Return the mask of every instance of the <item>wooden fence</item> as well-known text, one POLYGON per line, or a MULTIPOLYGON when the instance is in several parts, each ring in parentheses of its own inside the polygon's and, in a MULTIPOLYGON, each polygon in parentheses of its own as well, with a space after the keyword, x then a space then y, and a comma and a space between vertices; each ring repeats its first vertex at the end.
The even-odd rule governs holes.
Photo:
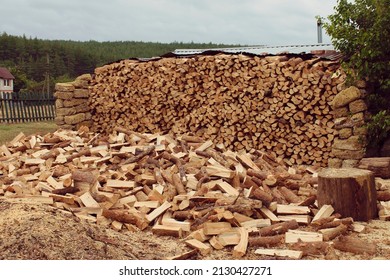
POLYGON ((55 116, 55 98, 42 93, 0 93, 0 123, 30 122, 54 120, 55 116))

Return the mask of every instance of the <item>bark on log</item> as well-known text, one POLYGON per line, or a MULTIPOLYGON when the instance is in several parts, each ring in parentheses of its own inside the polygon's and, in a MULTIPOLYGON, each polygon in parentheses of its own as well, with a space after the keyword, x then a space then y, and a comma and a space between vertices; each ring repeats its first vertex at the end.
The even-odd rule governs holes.
POLYGON ((360 162, 358 167, 362 169, 366 169, 371 171, 373 172, 375 177, 380 177, 384 179, 386 179, 390 178, 390 157, 377 157, 373 158, 363 158, 360 162))
POLYGON ((377 217, 377 208, 376 204, 377 200, 377 195, 375 185, 374 175, 371 171, 352 168, 335 169, 329 168, 323 170, 318 174, 319 180, 317 197, 319 206, 320 207, 326 204, 332 205, 336 212, 341 214, 344 217, 351 217, 357 221, 367 221, 377 217))
POLYGON ((338 240, 334 241, 334 248, 342 251, 351 252, 357 254, 371 254, 369 255, 375 254, 377 250, 377 246, 375 243, 364 241, 360 239, 348 236, 341 236, 338 240))

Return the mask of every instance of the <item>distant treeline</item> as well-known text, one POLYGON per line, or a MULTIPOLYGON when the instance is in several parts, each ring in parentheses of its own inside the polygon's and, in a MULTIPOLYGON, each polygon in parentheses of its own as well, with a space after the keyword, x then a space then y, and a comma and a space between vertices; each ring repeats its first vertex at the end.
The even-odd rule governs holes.
POLYGON ((208 48, 231 47, 233 45, 225 45, 209 43, 184 43, 180 42, 166 43, 126 41, 106 42, 89 41, 83 42, 77 41, 55 40, 44 40, 36 38, 28 38, 25 36, 13 36, 3 32, 0 36, 0 66, 7 67, 16 78, 14 91, 41 91, 44 86, 45 77, 49 74, 51 89, 56 82, 72 80, 79 75, 86 73, 92 73, 96 67, 115 61, 128 58, 145 58, 159 56, 180 48, 208 48))

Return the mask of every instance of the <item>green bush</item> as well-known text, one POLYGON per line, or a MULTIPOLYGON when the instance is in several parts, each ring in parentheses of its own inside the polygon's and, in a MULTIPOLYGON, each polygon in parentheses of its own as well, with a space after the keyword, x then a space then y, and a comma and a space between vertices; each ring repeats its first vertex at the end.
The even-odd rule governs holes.
POLYGON ((366 99, 372 118, 368 126, 369 130, 368 139, 370 145, 376 145, 389 136, 390 130, 390 0, 355 0, 353 3, 346 0, 338 0, 334 14, 330 15, 324 25, 325 29, 332 39, 333 44, 337 50, 341 51, 344 56, 342 65, 348 76, 348 81, 353 82, 357 80, 366 80, 369 92, 366 99))

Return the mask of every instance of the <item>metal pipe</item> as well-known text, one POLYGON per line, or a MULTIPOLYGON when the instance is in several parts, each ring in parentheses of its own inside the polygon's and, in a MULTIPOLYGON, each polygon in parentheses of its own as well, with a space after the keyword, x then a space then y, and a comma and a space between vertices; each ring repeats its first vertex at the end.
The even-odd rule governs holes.
POLYGON ((321 18, 318 18, 317 23, 317 33, 318 43, 321 44, 322 42, 322 22, 321 18))

